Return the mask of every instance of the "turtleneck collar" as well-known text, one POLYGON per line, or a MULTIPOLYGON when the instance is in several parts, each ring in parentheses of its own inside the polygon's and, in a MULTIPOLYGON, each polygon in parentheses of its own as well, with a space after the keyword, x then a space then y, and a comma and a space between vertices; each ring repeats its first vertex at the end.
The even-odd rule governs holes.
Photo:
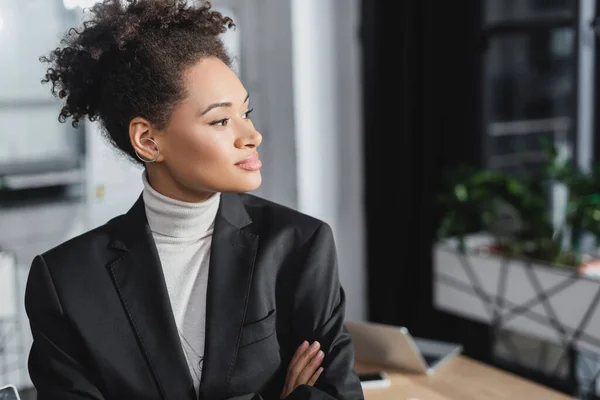
POLYGON ((216 193, 207 200, 203 202, 195 203, 191 203, 173 199, 163 195, 155 190, 150 184, 144 170, 142 177, 144 186, 143 193, 143 197, 147 217, 150 228, 153 233, 175 238, 181 238, 198 239, 210 235, 214 225, 214 221, 219 207, 220 199, 220 193, 216 193))

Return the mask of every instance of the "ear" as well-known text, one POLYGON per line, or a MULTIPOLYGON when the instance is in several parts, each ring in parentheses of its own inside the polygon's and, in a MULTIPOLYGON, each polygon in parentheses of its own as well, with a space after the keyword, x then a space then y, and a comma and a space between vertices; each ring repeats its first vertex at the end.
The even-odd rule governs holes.
POLYGON ((129 135, 130 141, 134 149, 141 158, 148 160, 153 160, 156 158, 155 162, 160 162, 164 160, 164 156, 160 150, 161 146, 160 139, 161 135, 158 135, 156 129, 154 129, 149 121, 140 117, 136 117, 130 121, 129 128, 129 135), (145 139, 153 139, 151 140, 143 140, 145 139))

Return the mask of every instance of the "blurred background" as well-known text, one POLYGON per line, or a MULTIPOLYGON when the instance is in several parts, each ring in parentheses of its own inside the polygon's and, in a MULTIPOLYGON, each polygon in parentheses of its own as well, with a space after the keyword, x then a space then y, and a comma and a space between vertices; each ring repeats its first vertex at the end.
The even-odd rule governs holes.
MULTIPOLYGON (((541 192, 547 201, 537 208, 540 231, 549 222, 552 244, 573 199, 569 185, 548 172, 552 156, 571 162, 580 175, 591 172, 600 152, 596 98, 598 92, 597 0, 415 0, 396 2, 373 0, 214 0, 212 4, 234 18, 237 28, 223 38, 235 60, 235 68, 252 97, 254 123, 262 134, 263 186, 255 193, 324 220, 332 226, 338 247, 340 278, 347 294, 347 318, 407 326, 414 335, 462 343, 466 355, 569 394, 579 393, 583 384, 600 397, 600 279, 573 268, 555 266, 550 262, 518 267, 504 251, 495 277, 486 274, 476 260, 442 246, 437 233, 454 206, 436 201, 446 191, 460 200, 466 178, 448 183, 446 173, 466 164, 476 169, 475 178, 514 185, 532 177, 553 179, 541 192)), ((40 82, 46 69, 37 59, 52 50, 69 27, 80 25, 84 9, 96 3, 92 0, 0 0, 0 384, 16 384, 26 399, 31 385, 25 365, 31 340, 23 305, 24 284, 33 257, 128 210, 141 192, 141 170, 108 147, 94 123, 84 122, 77 129, 56 120, 61 105, 40 82)), ((561 237, 561 246, 581 230, 587 255, 596 255, 593 220, 600 222, 600 210, 589 208, 592 222, 561 237)), ((483 229, 498 236, 489 224, 457 225, 446 235, 460 237, 483 229)), ((509 206, 511 221, 527 226, 528 214, 509 206)), ((592 175, 585 197, 600 192, 592 175)))

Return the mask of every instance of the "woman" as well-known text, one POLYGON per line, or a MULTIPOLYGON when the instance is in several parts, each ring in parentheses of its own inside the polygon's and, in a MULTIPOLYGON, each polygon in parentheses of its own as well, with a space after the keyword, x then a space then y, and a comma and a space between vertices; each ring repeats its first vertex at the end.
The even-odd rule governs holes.
POLYGON ((249 95, 229 66, 230 60, 219 37, 234 23, 205 4, 189 7, 186 0, 106 0, 91 9, 90 19, 80 31, 71 29, 61 46, 42 59, 50 64, 45 81, 51 83, 53 93, 65 101, 59 120, 88 118, 101 121, 108 139, 127 156, 144 165, 142 196, 128 213, 35 258, 29 276, 25 300, 34 340, 29 359, 30 374, 40 399, 210 399, 239 398, 358 399, 364 397, 353 367, 352 341, 343 326, 345 300, 338 278, 334 241, 329 227, 322 222, 246 193, 261 185, 259 149, 262 139, 250 120, 249 95))

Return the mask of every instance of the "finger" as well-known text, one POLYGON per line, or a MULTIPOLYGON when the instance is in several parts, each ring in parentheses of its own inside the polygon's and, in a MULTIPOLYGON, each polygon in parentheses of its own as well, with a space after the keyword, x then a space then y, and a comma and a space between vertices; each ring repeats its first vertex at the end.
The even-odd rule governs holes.
POLYGON ((310 380, 310 378, 314 375, 321 365, 324 358, 324 354, 323 351, 319 351, 310 361, 303 370, 296 381, 296 386, 303 384, 307 384, 310 380))
POLYGON ((287 379, 285 386, 280 395, 280 399, 283 399, 293 392, 294 389, 303 384, 307 384, 313 386, 316 381, 321 374, 323 368, 318 368, 323 359, 323 354, 320 350, 317 355, 315 355, 309 364, 305 368, 300 375, 295 381, 294 383, 291 383, 293 379, 287 379))
POLYGON ((312 376, 307 384, 310 386, 314 386, 314 385, 323 371, 324 370, 321 366, 312 376))
POLYGON ((298 359, 291 367, 291 369, 288 374, 289 376, 289 383, 288 388, 291 392, 298 384, 297 382, 300 375, 304 369, 318 352, 320 348, 320 342, 315 341, 298 359))
POLYGON ((291 367, 308 348, 309 347, 309 343, 308 341, 304 341, 297 349, 292 358, 289 365, 291 367))
POLYGON ((288 371, 282 391, 281 398, 285 397, 290 391, 290 372, 297 361, 309 348, 309 341, 304 341, 297 349, 292 358, 290 362, 288 367, 288 371))

